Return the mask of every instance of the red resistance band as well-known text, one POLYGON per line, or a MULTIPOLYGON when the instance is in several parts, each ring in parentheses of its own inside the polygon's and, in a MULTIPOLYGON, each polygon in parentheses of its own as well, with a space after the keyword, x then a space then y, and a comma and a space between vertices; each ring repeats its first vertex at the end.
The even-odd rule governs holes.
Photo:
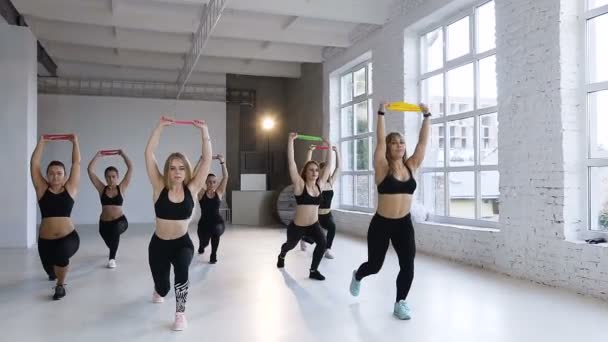
POLYGON ((43 135, 43 138, 49 140, 68 140, 72 138, 74 136, 71 134, 47 134, 43 135))
POLYGON ((119 151, 121 150, 115 149, 111 150, 101 150, 99 151, 102 155, 106 156, 113 155, 117 155, 121 152, 119 151))
POLYGON ((329 150, 330 148, 329 146, 323 145, 314 145, 316 150, 329 150))
POLYGON ((196 123, 203 123, 203 121, 199 120, 176 120, 169 118, 163 116, 162 119, 168 121, 170 121, 175 124, 188 125, 193 125, 196 123))

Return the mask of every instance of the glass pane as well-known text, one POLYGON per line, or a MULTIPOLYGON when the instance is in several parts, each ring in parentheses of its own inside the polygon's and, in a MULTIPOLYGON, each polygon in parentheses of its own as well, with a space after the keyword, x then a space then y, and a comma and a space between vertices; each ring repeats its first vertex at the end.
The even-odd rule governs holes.
POLYGON ((443 30, 441 27, 425 35, 421 38, 422 58, 422 71, 423 73, 439 69, 443 66, 443 30))
POLYGON ((371 63, 369 63, 368 68, 368 81, 367 79, 368 85, 368 93, 371 94, 373 93, 373 86, 372 88, 373 81, 372 83, 373 64, 371 63))
POLYGON ((354 135, 353 134, 354 126, 353 109, 350 105, 341 109, 341 127, 342 137, 346 137, 354 135))
POLYGON ((444 124, 444 123, 431 125, 431 138, 428 146, 427 147, 426 153, 424 161, 424 166, 429 167, 440 167, 444 166, 444 159, 445 137, 445 133, 444 124))
POLYGON ((444 114, 444 94, 443 77, 443 73, 424 80, 422 82, 422 102, 428 105, 430 112, 438 116, 444 114))
POLYGON ((356 170, 361 171, 365 171, 369 170, 370 148, 370 138, 360 139, 356 140, 356 170))
POLYGON ((369 195, 370 179, 369 175, 356 175, 356 206, 365 207, 369 207, 369 195))
POLYGON ((351 175, 343 175, 342 178, 342 187, 341 191, 342 195, 342 204, 348 206, 353 206, 353 195, 354 191, 353 186, 353 176, 351 175))
POLYGON ((480 171, 481 183, 481 209, 480 218, 484 220, 498 221, 499 215, 499 171, 480 171))
POLYGON ((355 104, 356 126, 356 134, 367 133, 370 129, 369 125, 368 102, 366 101, 355 104))
POLYGON ((477 8, 477 28, 476 32, 477 36, 477 53, 479 53, 495 48, 495 8, 494 1, 491 1, 477 8))
POLYGON ((496 69, 495 66, 497 56, 493 55, 492 56, 479 60, 479 87, 478 108, 492 107, 497 105, 496 69))
POLYGON ((372 175, 370 175, 370 199, 369 208, 375 208, 376 206, 377 200, 376 195, 377 197, 376 191, 377 189, 374 180, 374 176, 372 175))
POLYGON ((590 182, 590 211, 591 215, 590 220, 590 226, 592 230, 597 230, 608 231, 608 167, 591 167, 589 180, 590 182))
POLYGON ((605 42, 606 37, 605 35, 608 30, 608 14, 605 14, 588 20, 588 64, 589 80, 593 83, 597 82, 608 81, 608 49, 605 42))
POLYGON ((345 171, 352 171, 353 169, 353 163, 354 159, 353 150, 353 141, 344 141, 346 142, 342 142, 341 150, 343 162, 342 160, 342 167, 343 167, 345 171))
POLYGON ((480 161, 481 165, 497 165, 498 161, 498 126, 497 113, 494 113, 480 116, 479 139, 480 161))
POLYGON ((470 166, 474 165, 474 150, 473 146, 474 118, 473 117, 465 119, 450 121, 446 124, 450 127, 449 146, 449 166, 470 166), (467 134, 462 135, 463 131, 467 134))
POLYGON ((475 219, 475 181, 474 172, 451 172, 449 175, 449 191, 450 195, 449 200, 449 216, 454 217, 475 219))
POLYGON ((436 173, 432 172, 423 174, 423 203, 430 215, 445 216, 445 173, 436 173))
POLYGON ((588 9, 591 9, 599 7, 604 5, 608 5, 608 0, 588 0, 588 9))
POLYGON ((447 60, 451 60, 469 53, 470 51, 470 45, 469 18, 468 16, 452 24, 447 27, 447 60))
POLYGON ((342 75, 341 82, 341 104, 343 104, 352 101, 353 85, 353 77, 352 73, 350 73, 343 76, 342 75))
POLYGON ((359 96, 365 94, 366 90, 365 88, 366 86, 366 80, 365 67, 359 70, 354 72, 354 97, 359 96))
POLYGON ((596 92, 588 94, 589 99, 588 101, 590 124, 590 153, 592 158, 607 157, 608 155, 608 134, 605 132, 608 127, 608 90, 596 92))
POLYGON ((474 85, 473 64, 468 64, 461 67, 448 71, 447 76, 447 93, 448 110, 447 114, 455 114, 473 110, 474 94, 474 85))

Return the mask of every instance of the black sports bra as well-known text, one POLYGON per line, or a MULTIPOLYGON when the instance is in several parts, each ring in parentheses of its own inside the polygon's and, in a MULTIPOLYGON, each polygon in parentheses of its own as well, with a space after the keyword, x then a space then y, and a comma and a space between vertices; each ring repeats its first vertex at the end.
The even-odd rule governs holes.
POLYGON ((330 209, 334 193, 333 189, 329 190, 327 190, 323 191, 321 195, 322 199, 319 206, 319 209, 330 209))
POLYGON ((190 191, 187 186, 183 185, 184 197, 184 201, 177 203, 171 202, 168 195, 168 189, 164 188, 161 192, 157 200, 154 205, 156 217, 161 219, 170 220, 184 220, 191 217, 194 207, 194 201, 190 191))
POLYGON ((319 190, 320 195, 315 197, 311 196, 307 191, 306 186, 305 184, 304 187, 302 194, 298 195, 295 195, 295 198, 297 205, 319 205, 321 202, 322 197, 321 193, 322 193, 320 188, 317 183, 316 185, 319 190))
POLYGON ((65 188, 63 192, 55 194, 56 193, 51 192, 48 187, 43 195, 38 201, 41 213, 41 218, 54 217, 70 217, 72 209, 73 209, 74 201, 73 199, 65 188))
POLYGON ((120 187, 118 185, 117 188, 118 193, 116 196, 112 197, 107 196, 106 191, 107 187, 109 186, 105 186, 100 198, 102 206, 103 205, 111 205, 122 206, 123 204, 123 199, 122 195, 120 191, 120 187))
POLYGON ((379 185, 378 183, 377 190, 378 194, 413 194, 417 186, 417 184, 409 167, 405 164, 404 164, 409 173, 410 177, 407 181, 401 181, 395 178, 394 175, 390 174, 387 175, 379 185))
POLYGON ((201 219, 207 219, 207 220, 216 218, 220 215, 219 210, 221 203, 221 201, 217 193, 214 193, 214 197, 209 198, 205 192, 202 198, 199 202, 201 209, 201 219))

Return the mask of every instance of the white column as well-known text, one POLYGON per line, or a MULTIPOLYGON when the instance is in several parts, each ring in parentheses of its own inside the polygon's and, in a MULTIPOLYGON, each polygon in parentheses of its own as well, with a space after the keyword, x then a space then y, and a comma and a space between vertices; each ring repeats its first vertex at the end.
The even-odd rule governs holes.
POLYGON ((31 248, 36 242, 36 195, 30 179, 29 158, 35 146, 37 130, 37 41, 28 27, 21 27, 0 23, 0 143, 2 147, 0 155, 0 178, 2 182, 2 195, 0 195, 0 248, 12 247, 31 248))

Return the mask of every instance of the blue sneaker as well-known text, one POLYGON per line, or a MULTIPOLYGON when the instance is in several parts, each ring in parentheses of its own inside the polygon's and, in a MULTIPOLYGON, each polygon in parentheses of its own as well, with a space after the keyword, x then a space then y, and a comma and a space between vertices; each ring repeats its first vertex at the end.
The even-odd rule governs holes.
POLYGON ((395 303, 394 307, 394 311, 393 314, 398 318, 402 320, 407 320, 411 319, 411 311, 405 300, 400 300, 399 302, 395 303))
POLYGON ((361 281, 356 280, 356 270, 353 270, 351 283, 350 284, 350 291, 351 295, 356 297, 357 296, 359 295, 360 289, 361 281))

